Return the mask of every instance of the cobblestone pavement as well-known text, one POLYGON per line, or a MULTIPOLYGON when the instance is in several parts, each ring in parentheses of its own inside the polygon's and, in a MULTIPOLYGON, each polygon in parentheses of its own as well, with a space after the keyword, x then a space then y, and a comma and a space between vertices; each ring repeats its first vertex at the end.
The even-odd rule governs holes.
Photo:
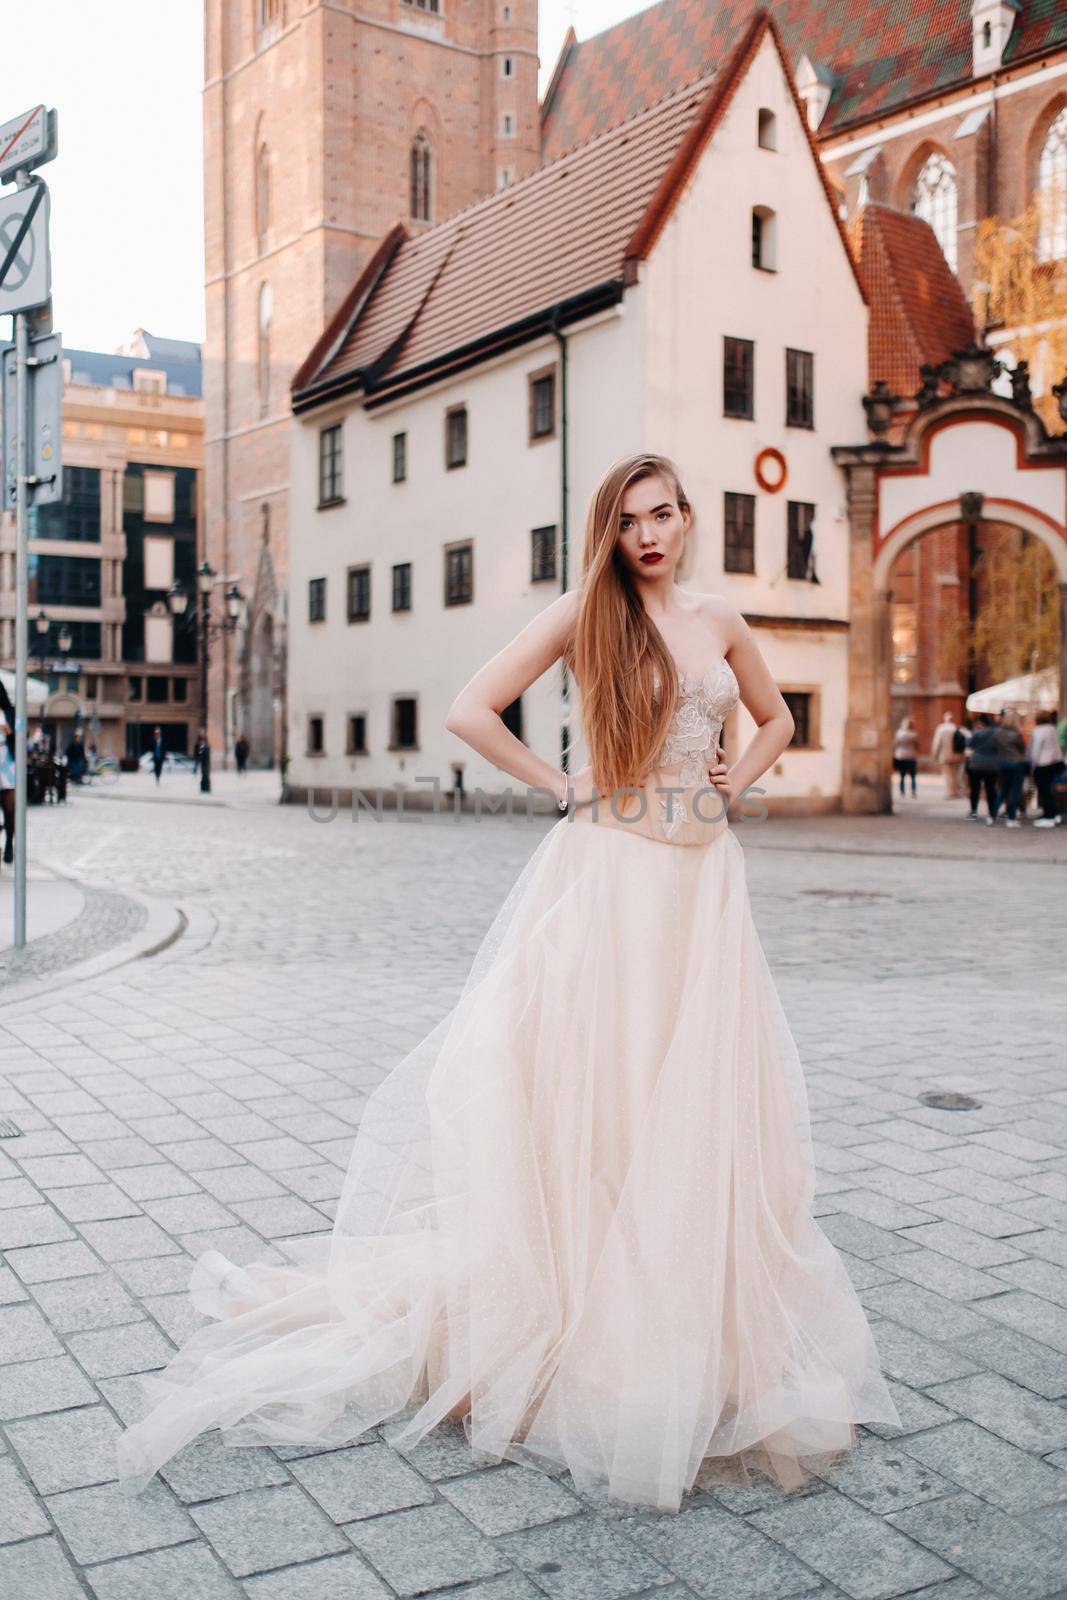
POLYGON ((882 1600, 919 1593, 927 1600, 1046 1600, 1067 1594, 1067 1083, 1062 997, 1067 874, 1059 839, 954 825, 896 818, 739 828, 758 923, 806 1064, 820 1174, 819 1211, 866 1304, 905 1427, 865 1431, 851 1457, 805 1494, 787 1498, 767 1484, 695 1494, 677 1517, 637 1514, 520 1467, 473 1462, 458 1431, 441 1433, 402 1457, 375 1436, 334 1451, 223 1450, 207 1439, 182 1452, 141 1500, 120 1499, 112 1483, 114 1438, 139 1406, 138 1374, 159 1366, 195 1323, 185 1293, 192 1257, 208 1246, 248 1262, 328 1227, 365 1095, 453 1001, 479 938, 546 823, 314 823, 301 808, 214 808, 86 799, 35 820, 32 848, 95 891, 170 896, 190 919, 184 936, 160 955, 0 1010, 0 1114, 22 1130, 0 1144, 0 1597, 4 1600, 383 1600, 439 1591, 490 1600, 602 1600, 655 1594, 666 1600, 882 1600), (982 1103, 971 1111, 931 1110, 918 1097, 932 1089, 964 1090, 982 1103))

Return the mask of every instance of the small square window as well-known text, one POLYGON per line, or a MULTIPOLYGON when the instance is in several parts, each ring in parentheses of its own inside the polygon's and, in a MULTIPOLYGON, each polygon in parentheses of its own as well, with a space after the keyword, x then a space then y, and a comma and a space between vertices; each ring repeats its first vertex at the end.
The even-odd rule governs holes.
POLYGON ((417 702, 414 697, 399 697, 393 700, 392 708, 391 749, 396 750, 417 750, 417 702))
POLYGON ((533 442, 554 436, 556 425, 556 390, 555 367, 547 370, 531 374, 529 380, 529 441, 533 442))
POLYGON ((725 336, 723 344, 724 353, 723 376, 723 411, 725 416, 752 420, 754 414, 754 342, 749 340, 725 336))
POLYGON ((445 589, 444 604, 448 606, 470 603, 473 598, 473 546, 470 541, 445 546, 445 589))
POLYGON ((814 696, 809 692, 783 690, 782 695, 794 721, 794 732, 788 748, 810 748, 813 744, 813 704, 814 696))
POLYGON ((313 714, 308 716, 307 727, 307 755, 312 756, 325 754, 324 733, 324 717, 320 714, 313 714))
POLYGON ((446 433, 446 467, 450 469, 466 465, 468 458, 468 414, 465 406, 458 406, 449 409, 446 413, 445 423, 446 433))
POLYGON ((404 612, 412 609, 412 567, 410 562, 393 565, 392 574, 392 612, 404 612))
POLYGON ((359 714, 350 714, 347 720, 347 735, 346 754, 353 755, 367 755, 366 730, 367 719, 364 713, 359 714))
POLYGON ((309 603, 308 616, 309 623, 325 620, 326 612, 326 578, 309 579, 308 592, 308 599, 309 603))
POLYGON ((396 484, 407 480, 407 432, 400 432, 392 436, 392 481, 396 484))
POLYGON ((814 371, 814 355, 808 352, 786 349, 786 426, 813 428, 814 424, 814 404, 813 393, 814 371))
POLYGON ((338 503, 343 497, 343 444, 341 423, 320 429, 319 444, 319 506, 327 506, 338 503))
POLYGON ((147 693, 146 699, 150 703, 167 703, 168 697, 168 678, 160 676, 149 676, 146 681, 147 693))
POLYGON ((186 703, 188 698, 188 679, 184 678, 174 678, 172 682, 171 696, 174 703, 186 703))
POLYGON ((556 524, 534 528, 531 532, 531 581, 535 582, 555 580, 557 576, 557 531, 556 524))
POLYGON ((366 565, 347 569, 347 619, 349 623, 369 620, 371 612, 371 568, 366 565))
POLYGON ((773 150, 777 149, 776 134, 776 117, 774 112, 766 107, 760 107, 758 114, 758 144, 761 149, 773 150))
POLYGON ((142 678, 136 674, 129 677, 127 685, 127 697, 129 701, 140 701, 143 697, 142 678))
POLYGON ((724 498, 724 570, 743 573, 755 573, 754 547, 755 497, 751 495, 726 492, 724 498))
POLYGON ((789 501, 787 505, 787 578, 805 581, 817 582, 814 562, 813 529, 816 508, 813 504, 789 501))

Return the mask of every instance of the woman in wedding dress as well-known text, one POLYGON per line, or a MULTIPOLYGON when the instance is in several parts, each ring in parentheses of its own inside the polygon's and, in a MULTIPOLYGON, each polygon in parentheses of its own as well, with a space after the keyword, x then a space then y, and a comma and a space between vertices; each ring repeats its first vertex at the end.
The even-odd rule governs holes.
POLYGON ((379 1423, 387 1441, 408 1449, 441 1422, 459 1420, 479 1457, 571 1474, 577 1488, 673 1513, 692 1486, 762 1472, 790 1491, 853 1444, 858 1421, 899 1425, 866 1318, 837 1253, 812 1217, 813 1167, 803 1070, 751 918, 742 852, 726 815, 789 744, 792 718, 741 616, 722 598, 681 590, 674 582, 692 512, 671 462, 644 454, 612 466, 590 502, 581 586, 554 601, 472 679, 453 703, 447 726, 516 781, 556 793, 563 815, 538 844, 481 945, 458 1003, 367 1100, 325 1262, 239 1268, 212 1252, 195 1264, 191 1293, 210 1320, 147 1386, 153 1409, 120 1440, 120 1479, 135 1490, 192 1437, 214 1427, 231 1443, 346 1443, 379 1423), (498 714, 563 656, 579 684, 590 765, 569 779, 511 735, 498 714), (757 730, 732 767, 719 759, 722 721, 742 698, 757 730))

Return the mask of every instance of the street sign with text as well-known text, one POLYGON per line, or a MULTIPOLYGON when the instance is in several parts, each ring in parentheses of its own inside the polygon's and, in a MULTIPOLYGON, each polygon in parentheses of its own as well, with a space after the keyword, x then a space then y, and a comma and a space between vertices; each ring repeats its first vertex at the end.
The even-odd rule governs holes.
POLYGON ((56 112, 40 105, 0 126, 0 183, 9 182, 19 170, 27 171, 54 158, 57 152, 56 112))

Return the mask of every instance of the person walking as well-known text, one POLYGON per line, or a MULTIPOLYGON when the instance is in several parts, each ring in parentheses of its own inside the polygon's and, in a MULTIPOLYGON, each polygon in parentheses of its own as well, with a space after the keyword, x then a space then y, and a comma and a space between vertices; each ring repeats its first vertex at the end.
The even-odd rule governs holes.
POLYGON ((68 774, 71 781, 80 785, 83 781, 86 765, 86 756, 83 737, 80 729, 75 729, 67 746, 66 754, 68 774))
POLYGON ((897 729, 893 744, 893 765, 899 775, 901 796, 905 796, 905 780, 910 777, 912 798, 917 795, 916 780, 919 746, 919 736, 913 720, 910 716, 905 716, 897 729))
POLYGON ((745 620, 729 600, 676 585, 693 512, 671 461, 644 454, 617 461, 592 494, 580 584, 550 602, 458 691, 443 725, 490 763, 560 807, 481 944, 458 1003, 379 1083, 364 1106, 331 1236, 319 1259, 235 1264, 211 1248, 194 1265, 190 1288, 206 1318, 148 1387, 153 1406, 119 1440, 119 1479, 136 1492, 190 1439, 218 1427, 226 1440, 345 1444, 390 1418, 385 1442, 408 1450, 448 1420, 461 1422, 476 1457, 571 1474, 578 1491, 674 1514, 697 1481, 750 1481, 750 1465, 790 1490, 855 1445, 859 1421, 901 1426, 863 1306, 813 1208, 815 1176, 803 1068, 751 915, 742 847, 728 813, 789 746, 794 720, 745 620), (562 659, 574 674, 590 763, 569 776, 510 732, 499 713, 562 659), (753 732, 729 767, 719 749, 724 721, 744 702, 753 732))
POLYGON ((944 781, 945 798, 957 798, 959 794, 959 773, 962 757, 956 746, 956 736, 960 731, 950 710, 946 710, 935 730, 931 746, 931 759, 940 766, 944 781))
POLYGON ((238 736, 234 746, 234 751, 237 775, 242 776, 246 774, 250 745, 245 733, 241 731, 238 736))
POLYGON ((998 777, 999 763, 994 719, 989 713, 979 713, 971 737, 967 760, 970 808, 967 820, 977 820, 980 794, 984 788, 988 809, 987 826, 995 825, 999 804, 998 777))
POLYGON ((200 792, 210 792, 211 788, 210 763, 210 748, 205 727, 201 726, 198 730, 198 734, 194 750, 194 774, 199 771, 200 777, 200 792))
POLYGON ((1003 711, 995 729, 995 739, 998 762, 998 780, 1006 814, 1005 826, 1009 828, 1022 827, 1017 815, 1024 784, 1030 769, 1030 765, 1017 711, 1009 707, 1003 711))
POLYGON ((4 685, 0 680, 0 804, 5 840, 3 852, 3 861, 10 864, 14 858, 16 775, 14 734, 15 716, 14 707, 4 685))
POLYGON ((1034 821, 1034 827, 1047 828, 1061 824, 1063 820, 1054 793, 1054 784, 1067 768, 1057 735, 1055 713, 1043 710, 1037 712, 1034 729, 1029 744, 1028 757, 1042 816, 1034 821))
POLYGON ((158 724, 153 731, 153 741, 151 749, 152 764, 156 785, 160 784, 161 774, 165 764, 166 752, 161 728, 158 724))
POLYGON ((967 758, 970 746, 972 730, 970 720, 964 713, 961 718, 953 739, 953 748, 959 760, 956 772, 957 790, 959 797, 964 798, 968 796, 969 781, 967 767, 967 758))

